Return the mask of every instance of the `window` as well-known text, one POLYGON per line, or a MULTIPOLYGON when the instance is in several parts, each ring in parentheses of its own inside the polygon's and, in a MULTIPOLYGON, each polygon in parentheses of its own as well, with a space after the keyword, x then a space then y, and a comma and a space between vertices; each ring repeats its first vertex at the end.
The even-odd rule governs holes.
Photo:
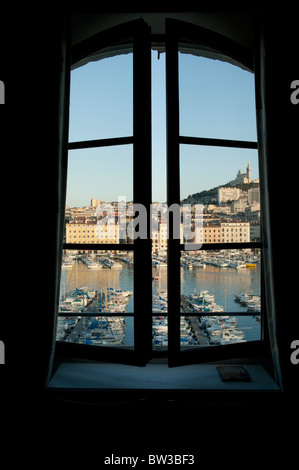
POLYGON ((71 88, 67 200, 64 253, 61 278, 60 307, 57 337, 60 346, 84 355, 90 353, 99 358, 121 358, 143 365, 154 355, 166 355, 170 365, 207 359, 215 354, 222 355, 262 340, 261 289, 261 246, 258 215, 253 236, 249 209, 260 199, 257 195, 252 202, 251 188, 259 192, 258 158, 256 136, 253 75, 249 58, 234 50, 234 44, 197 27, 168 19, 165 38, 152 38, 154 62, 151 75, 151 41, 149 29, 142 19, 99 34, 74 48, 71 88), (179 217, 167 210, 173 205, 179 208, 179 217), (192 232, 184 233, 186 219, 192 232), (196 210, 199 206, 201 211, 199 227, 196 210), (165 209, 169 217, 168 225, 163 219, 165 209), (166 83, 166 98, 160 91, 166 83), (158 127, 163 136, 155 137, 158 127), (233 209, 238 201, 241 210, 233 209), (162 115, 157 120, 157 108, 162 115))
POLYGON ((248 341, 244 332, 247 327, 253 334, 252 339, 259 341, 261 337, 260 315, 255 316, 254 323, 244 321, 246 314, 242 308, 236 306, 243 294, 247 301, 242 306, 250 306, 260 313, 261 296, 260 253, 261 243, 250 240, 250 223, 241 214, 239 220, 231 214, 231 207, 217 207, 217 192, 221 187, 238 188, 245 199, 251 184, 259 186, 254 97, 254 79, 242 57, 237 65, 232 59, 230 44, 222 45, 222 54, 217 56, 218 49, 202 51, 202 46, 209 46, 209 32, 180 22, 169 21, 167 30, 168 78, 167 98, 169 122, 168 135, 168 204, 179 203, 204 203, 203 231, 208 230, 208 237, 199 250, 193 249, 186 250, 185 246, 170 238, 169 242, 168 259, 171 266, 168 289, 173 315, 169 315, 170 346, 175 363, 190 357, 202 360, 202 353, 207 347, 228 344, 232 346, 248 341), (181 259, 189 259, 188 270, 198 263, 207 266, 213 266, 215 270, 214 279, 210 280, 207 272, 195 273, 192 288, 186 283, 179 268, 181 259), (187 319, 197 333, 194 344, 182 341, 184 334, 181 327, 182 316, 187 319), (214 218, 213 223, 226 228, 227 235, 221 241, 211 236, 210 216, 214 218), (242 238, 237 234, 242 225, 247 227, 247 233, 242 238), (243 271, 241 266, 251 267, 257 271, 243 271), (232 169, 242 164, 243 170, 238 170, 233 174, 232 169), (180 342, 177 334, 180 329, 180 342), (197 354, 195 348, 202 350, 197 354), (243 292, 232 292, 238 289, 243 292), (204 186, 209 181, 209 186, 204 186))
POLYGON ((117 27, 99 34, 73 49, 73 69, 71 77, 69 144, 64 256, 62 266, 60 296, 60 308, 57 334, 58 346, 71 354, 110 360, 116 358, 142 365, 148 360, 151 343, 151 267, 150 239, 134 240, 130 235, 130 223, 129 206, 136 200, 148 210, 151 198, 150 146, 150 91, 146 83, 150 86, 150 51, 147 38, 149 28, 142 20, 117 27), (136 288, 137 280, 142 278, 144 282, 142 292, 136 288), (145 171, 141 184, 137 177, 145 171), (70 230, 76 231, 77 238, 72 237, 70 230), (92 239, 87 240, 87 232, 92 239))

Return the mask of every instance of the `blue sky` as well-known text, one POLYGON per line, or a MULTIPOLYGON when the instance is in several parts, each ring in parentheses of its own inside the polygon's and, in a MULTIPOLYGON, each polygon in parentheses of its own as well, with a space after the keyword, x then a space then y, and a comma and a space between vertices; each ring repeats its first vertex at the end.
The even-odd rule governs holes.
MULTIPOLYGON (((228 63, 180 53, 179 69, 180 91, 180 131, 181 135, 255 141, 256 137, 254 87, 254 75, 228 63)), ((132 53, 90 63, 73 71, 71 81, 70 127, 69 140, 75 141, 127 136, 132 136, 133 120, 132 91, 133 87, 132 68, 132 53)), ((92 197, 99 198, 108 202, 115 200, 120 196, 126 196, 127 200, 132 200, 133 188, 133 145, 120 146, 83 150, 69 151, 67 202, 70 207, 89 205, 92 197)), ((181 165, 181 198, 202 190, 224 184, 235 177, 240 168, 244 173, 249 159, 251 165, 253 178, 258 178, 258 159, 256 150, 232 149, 182 145, 180 149, 181 165)), ((161 54, 158 61, 157 51, 152 52, 152 158, 153 200, 166 201, 166 124, 165 97, 165 54, 161 54)))

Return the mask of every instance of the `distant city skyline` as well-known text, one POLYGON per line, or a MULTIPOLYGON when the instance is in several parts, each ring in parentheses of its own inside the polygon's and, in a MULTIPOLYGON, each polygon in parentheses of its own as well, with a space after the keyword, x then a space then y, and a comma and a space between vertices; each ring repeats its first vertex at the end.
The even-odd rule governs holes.
MULTIPOLYGON (((180 53, 180 135, 256 141, 254 78, 253 74, 227 63, 180 53)), ((87 64, 72 71, 71 82, 70 118, 69 141, 75 141, 127 136, 133 133, 132 89, 133 85, 132 72, 132 54, 126 54, 87 64)), ((69 158, 66 205, 70 207, 81 207, 89 205, 92 198, 98 198, 107 202, 117 201, 119 196, 125 196, 127 201, 133 201, 133 145, 75 150, 69 151, 69 158)), ((253 179, 259 178, 257 150, 233 148, 180 145, 181 192, 180 198, 227 183, 236 177, 238 171, 245 172, 249 160, 253 179)), ((165 82, 165 54, 161 54, 157 60, 157 52, 152 52, 152 201, 166 202, 166 135, 165 82)))

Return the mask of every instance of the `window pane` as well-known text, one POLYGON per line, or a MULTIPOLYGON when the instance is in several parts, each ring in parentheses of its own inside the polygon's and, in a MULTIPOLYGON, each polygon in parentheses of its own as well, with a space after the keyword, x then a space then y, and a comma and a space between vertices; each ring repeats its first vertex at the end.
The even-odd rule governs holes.
POLYGON ((167 302, 167 265, 166 254, 162 256, 153 253, 152 260, 152 311, 153 315, 152 322, 152 344, 153 350, 167 350, 168 344, 168 326, 167 313, 168 309, 167 302))
POLYGON ((113 312, 130 313, 134 313, 133 278, 134 265, 133 260, 133 252, 129 251, 89 251, 65 250, 62 265, 60 292, 60 299, 59 312, 81 313, 100 314, 113 312))
POLYGON ((64 250, 61 275, 59 314, 57 330, 57 340, 63 341, 102 345, 109 344, 133 345, 133 318, 124 316, 111 317, 109 313, 130 314, 134 312, 133 271, 134 271, 133 252, 127 251, 90 251, 64 250), (84 315, 79 316, 80 312, 84 315))
POLYGON ((204 346, 216 344, 226 344, 234 342, 261 340, 260 324, 261 294, 260 249, 246 249, 242 250, 225 250, 186 252, 181 252, 181 290, 183 310, 194 335, 195 343, 199 346, 204 346))
POLYGON ((168 317, 164 315, 160 315, 156 314, 152 320, 152 349, 155 351, 167 351, 168 347, 168 317))
POLYGON ((227 62, 183 53, 179 53, 179 89, 180 111, 180 134, 186 136, 217 138, 233 140, 242 140, 257 141, 256 130, 254 76, 253 74, 227 62))
POLYGON ((151 64, 152 68, 152 149, 152 198, 153 202, 165 203, 167 198, 166 195, 166 90, 165 63, 166 57, 165 53, 159 53, 156 51, 152 51, 152 60, 151 64))
POLYGON ((181 328, 181 349, 186 349, 192 347, 208 347, 261 340, 260 327, 260 315, 249 317, 240 316, 236 315, 232 315, 214 316, 210 315, 190 316, 185 316, 184 321, 188 328, 181 328))
POLYGON ((76 317, 68 316, 66 317, 60 316, 58 320, 56 339, 65 342, 88 344, 95 346, 109 346, 134 347, 134 340, 133 327, 134 321, 133 317, 127 317, 121 316, 117 317, 105 316, 76 317))
POLYGON ((132 217, 133 177, 133 152, 132 145, 124 145, 120 146, 77 150, 69 151, 66 209, 66 243, 130 243, 132 239, 128 240, 129 232, 127 225, 132 217))
MULTIPOLYGON (((201 235, 203 243, 234 243, 254 241, 260 241, 260 190, 258 166, 258 155, 257 150, 187 145, 180 145, 180 196, 181 202, 186 211, 182 213, 187 215, 188 203, 192 206, 203 204, 203 225, 201 235)), ((184 236, 188 235, 188 226, 184 226, 184 236)))
POLYGON ((90 62, 83 66, 75 69, 71 72, 70 107, 70 120, 69 139, 71 142, 76 141, 131 136, 133 131, 133 54, 129 53, 106 58, 96 61, 90 62))
POLYGON ((167 265, 166 258, 158 258, 157 256, 153 256, 152 262, 153 266, 152 275, 153 282, 152 289, 152 310, 153 314, 159 314, 167 315, 167 265))

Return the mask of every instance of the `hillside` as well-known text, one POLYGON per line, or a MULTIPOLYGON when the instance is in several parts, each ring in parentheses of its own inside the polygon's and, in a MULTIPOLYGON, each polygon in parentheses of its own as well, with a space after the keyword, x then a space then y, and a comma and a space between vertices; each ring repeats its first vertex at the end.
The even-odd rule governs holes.
POLYGON ((249 191, 247 190, 254 187, 258 187, 260 185, 257 183, 248 183, 236 184, 226 183, 228 184, 220 185, 209 190, 204 190, 200 192, 189 195, 188 197, 181 201, 183 204, 194 203, 208 203, 215 202, 216 199, 217 201, 218 190, 219 188, 224 187, 234 187, 238 188, 243 191, 249 191))

